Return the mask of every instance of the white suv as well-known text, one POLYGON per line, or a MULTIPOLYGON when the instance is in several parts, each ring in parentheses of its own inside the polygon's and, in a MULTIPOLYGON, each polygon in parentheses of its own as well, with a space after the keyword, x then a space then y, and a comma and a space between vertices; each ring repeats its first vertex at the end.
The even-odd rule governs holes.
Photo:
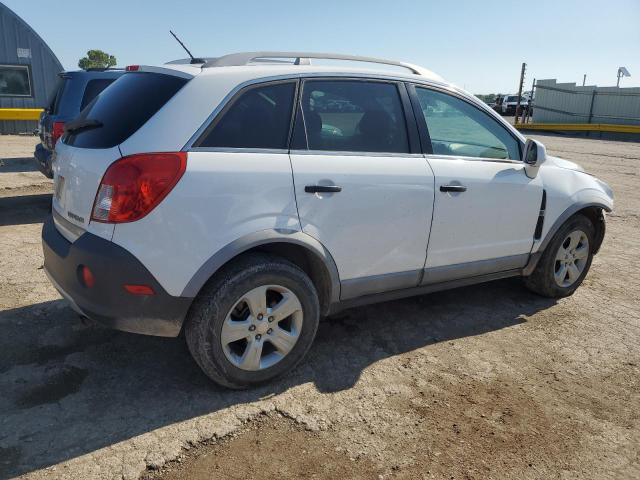
POLYGON ((571 295, 586 275, 605 234, 604 213, 613 207, 611 188, 573 163, 546 155, 543 145, 523 137, 484 103, 425 69, 400 62, 330 54, 256 52, 203 60, 198 63, 179 61, 159 67, 133 66, 66 126, 66 133, 56 149, 53 215, 43 226, 44 267, 54 285, 79 313, 111 327, 149 335, 176 336, 184 329, 189 348, 200 367, 212 380, 232 388, 249 387, 288 371, 302 359, 312 343, 320 318, 344 308, 513 276, 523 276, 530 290, 553 298, 571 295), (311 64, 310 58, 350 60, 337 67, 311 64), (352 68, 354 61, 368 62, 376 69, 352 68))

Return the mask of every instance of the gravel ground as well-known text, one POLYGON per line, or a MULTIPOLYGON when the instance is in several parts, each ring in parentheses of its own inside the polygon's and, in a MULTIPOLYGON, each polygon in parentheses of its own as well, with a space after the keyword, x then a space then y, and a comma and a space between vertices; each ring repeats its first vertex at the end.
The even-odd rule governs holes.
POLYGON ((537 135, 552 153, 578 162, 614 187, 617 210, 608 216, 607 237, 582 287, 571 297, 557 302, 532 295, 515 279, 350 310, 321 324, 318 337, 306 360, 289 377, 259 389, 243 392, 228 391, 211 384, 192 361, 182 339, 153 338, 84 326, 49 284, 43 272, 39 233, 50 203, 50 182, 33 170, 32 156, 34 137, 0 137, 0 439, 0 478, 130 479, 143 478, 205 479, 215 475, 221 478, 421 478, 502 479, 581 478, 640 479, 640 144, 537 135))

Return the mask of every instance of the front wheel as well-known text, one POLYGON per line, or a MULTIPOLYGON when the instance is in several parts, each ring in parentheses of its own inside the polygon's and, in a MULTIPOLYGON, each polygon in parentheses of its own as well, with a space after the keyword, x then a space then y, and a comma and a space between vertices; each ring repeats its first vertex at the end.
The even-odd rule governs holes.
POLYGON ((545 250, 538 264, 532 274, 525 278, 525 284, 531 291, 547 297, 556 298, 566 297, 573 294, 587 274, 593 258, 594 233, 594 227, 590 220, 582 215, 576 215, 568 220, 556 233, 545 250))
POLYGON ((302 359, 313 342, 319 322, 319 303, 316 289, 307 275, 295 265, 283 259, 260 254, 251 254, 228 266, 207 284, 192 306, 185 328, 187 344, 195 360, 205 373, 217 383, 230 388, 246 388, 268 381, 289 371, 302 359))

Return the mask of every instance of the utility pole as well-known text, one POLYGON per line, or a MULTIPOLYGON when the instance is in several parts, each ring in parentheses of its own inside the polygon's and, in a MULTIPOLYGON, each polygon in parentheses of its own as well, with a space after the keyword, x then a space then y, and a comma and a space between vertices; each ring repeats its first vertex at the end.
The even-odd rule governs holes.
POLYGON ((523 87, 525 75, 526 67, 526 63, 522 63, 520 78, 518 94, 518 102, 516 108, 514 124, 518 124, 518 108, 520 108, 520 105, 523 87))
POLYGON ((534 78, 532 83, 531 94, 530 93, 527 109, 526 116, 523 115, 524 121, 524 123, 529 123, 529 119, 532 118, 532 113, 531 113, 533 105, 534 100, 534 96, 535 86, 536 79, 534 78))
POLYGON ((586 79, 587 75, 585 74, 584 73, 582 86, 585 86, 586 82, 586 79))

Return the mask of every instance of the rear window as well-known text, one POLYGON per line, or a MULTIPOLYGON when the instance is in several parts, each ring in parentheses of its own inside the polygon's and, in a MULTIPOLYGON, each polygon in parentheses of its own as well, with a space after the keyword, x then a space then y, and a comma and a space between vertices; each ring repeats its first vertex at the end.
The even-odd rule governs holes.
POLYGON ((176 76, 145 72, 126 73, 104 90, 82 111, 78 119, 89 119, 102 123, 100 127, 81 130, 68 134, 64 140, 66 144, 81 148, 111 148, 121 143, 131 136, 170 100, 180 88, 184 86, 187 80, 176 76))
POLYGON ((87 82, 79 110, 83 110, 91 101, 108 86, 116 80, 114 79, 95 79, 87 82))

